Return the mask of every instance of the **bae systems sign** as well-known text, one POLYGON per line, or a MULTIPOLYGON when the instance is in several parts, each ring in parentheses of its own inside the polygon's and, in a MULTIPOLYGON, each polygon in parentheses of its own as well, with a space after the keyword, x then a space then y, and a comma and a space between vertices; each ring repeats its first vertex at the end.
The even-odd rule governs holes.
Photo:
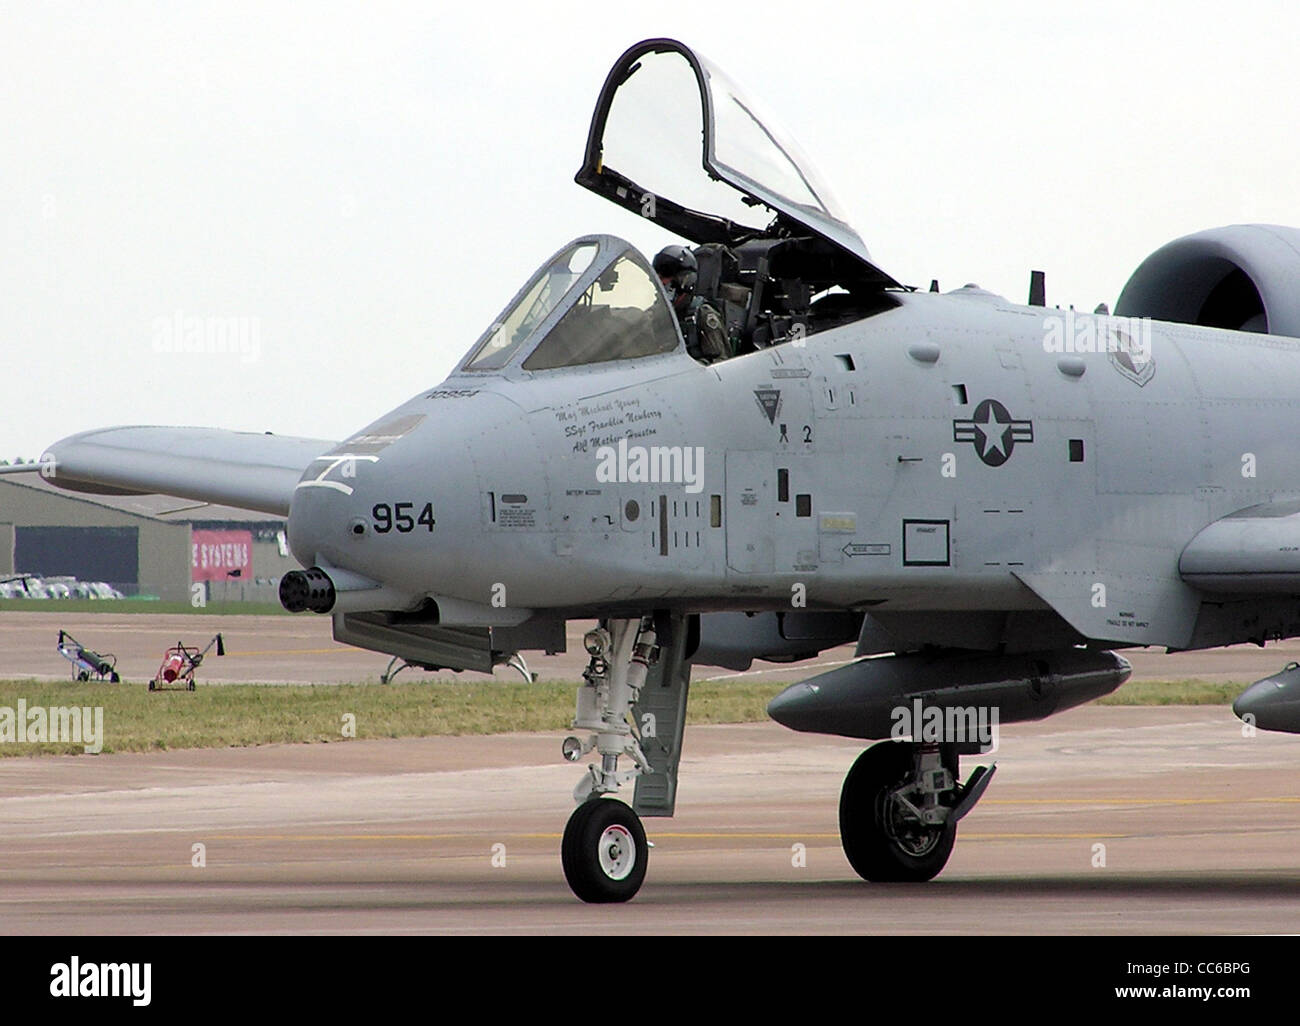
POLYGON ((223 581, 232 578, 247 578, 251 576, 252 532, 247 530, 191 530, 192 565, 192 582, 223 581))

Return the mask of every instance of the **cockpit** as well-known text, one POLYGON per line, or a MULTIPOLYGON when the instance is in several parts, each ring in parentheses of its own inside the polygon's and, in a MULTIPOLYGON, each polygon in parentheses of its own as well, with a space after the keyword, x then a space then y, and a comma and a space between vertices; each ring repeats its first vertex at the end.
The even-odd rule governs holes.
POLYGON ((673 353, 682 343, 661 287, 643 256, 626 242, 611 236, 592 236, 570 243, 539 269, 473 349, 461 369, 467 371, 501 370, 522 352, 521 366, 524 371, 548 370, 673 353))
POLYGON ((706 355, 683 341, 682 303, 675 312, 645 255, 613 236, 587 236, 568 245, 537 271, 461 364, 463 371, 497 371, 517 361, 524 371, 541 371, 670 354, 684 346, 701 362, 739 356, 870 316, 898 305, 894 294, 901 286, 873 264, 863 240, 847 223, 829 191, 788 136, 712 64, 677 40, 655 39, 636 44, 618 59, 606 80, 596 106, 577 183, 691 242, 697 266, 693 309, 706 303, 727 334, 726 356, 706 355))

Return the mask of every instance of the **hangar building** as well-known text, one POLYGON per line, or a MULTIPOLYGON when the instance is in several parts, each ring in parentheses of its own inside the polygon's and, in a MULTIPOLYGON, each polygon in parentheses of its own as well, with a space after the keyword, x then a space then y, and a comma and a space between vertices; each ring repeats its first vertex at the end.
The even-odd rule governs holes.
POLYGON ((159 496, 105 496, 62 491, 34 474, 0 478, 0 579, 24 573, 47 577, 71 575, 82 581, 104 581, 128 596, 153 597, 166 601, 189 602, 197 589, 209 601, 278 602, 279 576, 299 566, 287 549, 284 520, 265 514, 159 496))

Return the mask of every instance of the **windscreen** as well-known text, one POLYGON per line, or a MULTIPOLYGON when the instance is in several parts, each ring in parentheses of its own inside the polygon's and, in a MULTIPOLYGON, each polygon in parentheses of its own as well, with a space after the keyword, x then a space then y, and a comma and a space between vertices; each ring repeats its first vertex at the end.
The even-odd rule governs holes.
POLYGON ((614 360, 629 359, 669 352, 678 346, 678 338, 673 315, 651 274, 634 252, 629 249, 601 274, 546 335, 523 363, 523 369, 531 371, 577 366, 614 360))
POLYGON ((531 336, 537 328, 565 297, 579 277, 591 266, 599 248, 596 243, 586 242, 569 247, 536 274, 516 303, 495 322, 465 366, 464 370, 493 370, 502 368, 531 336))

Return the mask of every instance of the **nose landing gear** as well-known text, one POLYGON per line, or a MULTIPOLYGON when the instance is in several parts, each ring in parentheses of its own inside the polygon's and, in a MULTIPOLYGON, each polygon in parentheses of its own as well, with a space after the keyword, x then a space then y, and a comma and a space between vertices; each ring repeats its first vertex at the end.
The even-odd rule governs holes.
POLYGON ((647 671, 658 655, 652 619, 614 619, 586 635, 585 644, 591 657, 577 698, 574 728, 592 732, 585 740, 570 736, 563 744, 564 758, 574 761, 594 749, 600 754, 600 765, 592 764, 573 792, 579 804, 567 823, 561 846, 562 863, 566 879, 576 896, 587 902, 623 902, 637 894, 646 874, 649 846, 638 814, 619 799, 606 797, 651 770, 628 714, 646 680, 647 671), (619 772, 617 759, 626 754, 634 767, 619 772))

